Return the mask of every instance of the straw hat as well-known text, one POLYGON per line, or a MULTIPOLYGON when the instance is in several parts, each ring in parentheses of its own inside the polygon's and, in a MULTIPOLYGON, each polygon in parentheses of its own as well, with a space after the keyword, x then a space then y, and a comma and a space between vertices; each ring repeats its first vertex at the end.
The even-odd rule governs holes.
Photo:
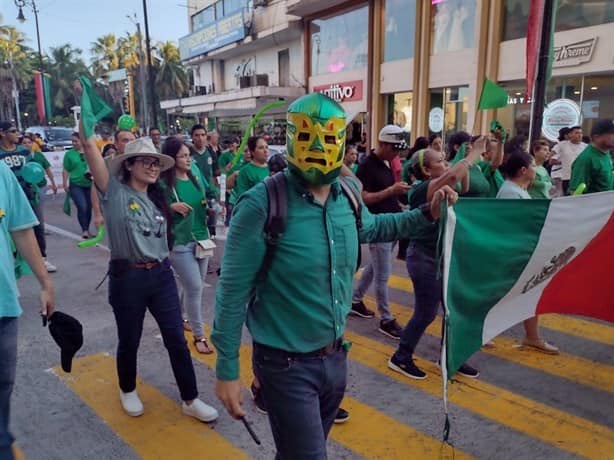
POLYGON ((139 138, 126 144, 124 154, 115 156, 110 162, 109 167, 110 174, 117 175, 121 169, 123 163, 130 158, 137 157, 151 157, 159 160, 160 164, 160 173, 173 167, 175 163, 174 159, 170 156, 158 153, 150 139, 139 138))

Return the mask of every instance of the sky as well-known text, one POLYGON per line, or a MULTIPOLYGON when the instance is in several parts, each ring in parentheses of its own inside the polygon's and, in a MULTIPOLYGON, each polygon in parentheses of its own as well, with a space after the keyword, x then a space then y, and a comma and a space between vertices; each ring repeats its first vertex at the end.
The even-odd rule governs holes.
MULTIPOLYGON (((143 16, 143 0, 34 0, 39 11, 39 24, 42 51, 68 43, 83 50, 83 56, 86 63, 91 63, 89 50, 92 42, 102 35, 113 33, 118 37, 136 31, 136 26, 125 16, 136 14, 144 36, 145 32, 143 16)), ((188 33, 187 0, 147 0, 149 31, 152 42, 171 40, 177 43, 178 39, 188 33)), ((26 44, 35 50, 37 48, 35 22, 32 10, 29 6, 23 7, 26 21, 22 24, 17 21, 18 9, 13 0, 0 0, 0 12, 3 24, 15 26, 26 35, 29 40, 26 44)))

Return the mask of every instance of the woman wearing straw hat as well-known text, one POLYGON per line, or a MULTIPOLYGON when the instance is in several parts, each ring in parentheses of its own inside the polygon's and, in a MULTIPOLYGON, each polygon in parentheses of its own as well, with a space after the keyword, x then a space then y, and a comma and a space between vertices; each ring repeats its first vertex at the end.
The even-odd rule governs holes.
POLYGON ((143 414, 143 407, 136 390, 137 351, 141 337, 145 313, 148 308, 158 324, 169 355, 174 375, 183 401, 182 408, 185 414, 206 422, 214 421, 218 415, 217 411, 197 398, 198 394, 194 369, 183 331, 180 304, 174 277, 168 258, 170 233, 168 226, 170 212, 163 191, 158 182, 160 173, 174 166, 174 160, 166 155, 159 154, 149 139, 138 139, 127 144, 123 155, 115 157, 107 167, 93 136, 86 139, 82 125, 81 135, 87 161, 102 202, 110 242, 111 258, 109 269, 109 300, 114 312, 118 330, 117 368, 119 380, 121 404, 128 415, 137 416, 143 414))

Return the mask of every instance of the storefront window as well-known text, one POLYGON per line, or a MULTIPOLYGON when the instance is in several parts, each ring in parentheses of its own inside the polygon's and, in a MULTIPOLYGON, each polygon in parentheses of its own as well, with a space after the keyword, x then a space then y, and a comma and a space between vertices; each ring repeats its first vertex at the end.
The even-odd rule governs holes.
POLYGON ((476 0, 431 0, 432 46, 432 54, 438 54, 444 52, 461 50, 474 47, 476 30, 476 0))
POLYGON ((316 75, 341 72, 366 67, 367 63, 368 25, 368 8, 367 6, 328 18, 314 20, 310 23, 311 43, 311 75, 316 75))
POLYGON ((387 124, 394 124, 402 128, 402 130, 408 133, 408 139, 411 131, 412 113, 412 92, 401 92, 403 93, 389 94, 387 97, 387 107, 388 111, 387 120, 387 124))
MULTIPOLYGON (((576 0, 559 0, 556 18, 556 32, 614 22, 614 2, 610 1, 576 0)), ((502 40, 510 40, 522 38, 526 37, 526 32, 528 20, 530 0, 504 0, 503 19, 503 35, 502 40)))
MULTIPOLYGON (((572 77, 558 77, 552 78, 547 88, 547 102, 550 103, 558 99, 569 99, 576 103, 581 109, 581 124, 585 134, 589 134, 594 121, 599 118, 614 118, 614 76, 574 76, 572 77)), ((505 129, 510 130, 512 135, 519 135, 529 136, 531 101, 524 96, 525 86, 524 81, 513 81, 499 84, 509 92, 508 106, 497 111, 497 117, 505 129)))
POLYGON ((192 30, 195 31, 203 27, 215 22, 215 12, 214 7, 210 6, 196 14, 192 17, 192 30))
POLYGON ((429 134, 440 134, 445 141, 445 137, 455 132, 467 130, 467 123, 469 92, 468 87, 454 87, 450 88, 444 88, 432 89, 430 94, 429 127, 429 134))
POLYGON ((414 58, 416 0, 386 0, 385 11, 385 36, 384 61, 414 58))

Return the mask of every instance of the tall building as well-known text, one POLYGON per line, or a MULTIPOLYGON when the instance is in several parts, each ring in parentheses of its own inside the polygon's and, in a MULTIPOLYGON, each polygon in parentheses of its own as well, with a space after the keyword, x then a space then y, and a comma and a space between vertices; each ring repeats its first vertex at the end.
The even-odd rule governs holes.
MULTIPOLYGON (((290 56, 296 64, 291 65, 293 78, 288 87, 304 85, 307 91, 324 92, 344 105, 350 121, 348 133, 349 141, 358 141, 363 130, 371 139, 385 123, 396 123, 412 138, 437 133, 445 136, 459 130, 486 132, 491 119, 497 119, 513 134, 528 134, 531 99, 525 93, 526 33, 530 0, 288 0, 283 1, 257 2, 268 6, 254 8, 254 16, 272 16, 272 21, 286 20, 290 56), (485 76, 507 89, 509 105, 496 111, 476 111, 479 94, 485 76)), ((580 124, 588 131, 596 118, 614 118, 614 48, 609 40, 614 34, 614 0, 559 0, 555 26, 553 72, 547 87, 547 111, 544 118, 544 134, 553 139, 560 126, 580 124)), ((192 58, 187 62, 201 62, 201 73, 211 65, 211 75, 216 74, 210 51, 192 58)), ((236 53, 244 58, 251 53, 240 51, 244 46, 257 46, 259 39, 246 37, 235 43, 236 53)), ((253 72, 275 72, 275 60, 271 57, 253 72)), ((214 95, 226 93, 234 82, 226 76, 226 91, 215 90, 214 95)), ((263 41, 261 45, 280 51, 279 47, 263 41)), ((279 82, 272 76, 267 83, 274 85, 279 82)), ((202 2, 196 14, 201 14, 206 3, 202 2)))

